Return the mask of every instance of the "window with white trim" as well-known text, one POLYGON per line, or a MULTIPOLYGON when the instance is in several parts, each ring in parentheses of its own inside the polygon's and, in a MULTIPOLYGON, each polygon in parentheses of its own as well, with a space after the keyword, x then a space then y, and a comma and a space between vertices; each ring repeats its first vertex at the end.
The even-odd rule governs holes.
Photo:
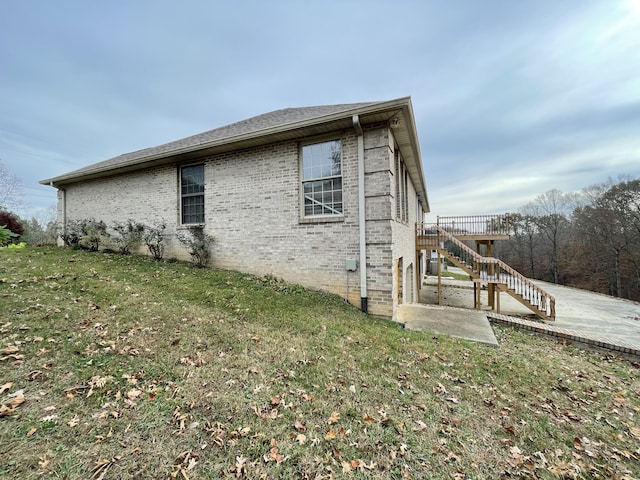
POLYGON ((343 215, 342 178, 341 151, 341 140, 332 140, 318 143, 306 144, 301 146, 302 166, 302 184, 304 217, 327 216, 343 215))
POLYGON ((201 224, 205 222, 204 207, 204 164, 181 167, 180 172, 181 204, 181 224, 201 224))
POLYGON ((396 217, 397 221, 408 222, 408 173, 402 156, 396 147, 395 154, 395 173, 394 171, 396 191, 395 193, 396 207, 396 217))

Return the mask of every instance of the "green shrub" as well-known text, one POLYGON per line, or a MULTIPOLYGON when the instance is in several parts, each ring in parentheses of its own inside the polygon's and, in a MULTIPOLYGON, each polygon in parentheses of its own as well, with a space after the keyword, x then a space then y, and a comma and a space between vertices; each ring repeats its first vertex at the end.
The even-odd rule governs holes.
POLYGON ((58 232, 59 237, 64 241, 65 245, 69 246, 75 249, 80 248, 80 242, 83 234, 82 231, 82 226, 83 222, 79 220, 69 220, 62 226, 60 228, 58 232))
POLYGON ((16 235, 10 238, 9 243, 17 243, 18 239, 24 232, 24 227, 22 223, 17 216, 9 212, 5 211, 0 211, 0 225, 16 235))
POLYGON ((88 219, 84 221, 82 231, 83 235, 81 243, 91 251, 98 251, 101 243, 110 236, 107 232, 107 226, 105 222, 92 219, 88 219))
POLYGON ((21 242, 17 244, 15 244, 11 243, 6 246, 0 247, 0 250, 12 250, 25 248, 27 244, 25 242, 21 242))
POLYGON ((164 253, 164 231, 166 228, 166 224, 158 224, 154 226, 144 226, 144 231, 142 238, 152 256, 157 260, 162 260, 164 253))
POLYGON ((113 242, 116 246, 119 252, 124 255, 129 255, 132 251, 136 249, 141 245, 145 227, 143 224, 137 223, 132 220, 129 220, 125 223, 116 223, 112 229, 116 232, 112 236, 113 242))
POLYGON ((210 250, 214 241, 213 237, 207 234, 204 230, 204 226, 198 225, 188 227, 187 231, 178 233, 177 237, 180 243, 188 249, 192 262, 196 267, 201 268, 206 267, 210 260, 211 254, 210 250))
POLYGON ((0 247, 10 244, 13 239, 18 237, 19 235, 16 234, 11 231, 7 228, 1 225, 0 226, 0 247))
POLYGON ((105 222, 92 219, 84 219, 82 220, 71 220, 66 222, 59 234, 67 246, 77 249, 81 248, 93 251, 98 251, 101 243, 109 236, 105 222))

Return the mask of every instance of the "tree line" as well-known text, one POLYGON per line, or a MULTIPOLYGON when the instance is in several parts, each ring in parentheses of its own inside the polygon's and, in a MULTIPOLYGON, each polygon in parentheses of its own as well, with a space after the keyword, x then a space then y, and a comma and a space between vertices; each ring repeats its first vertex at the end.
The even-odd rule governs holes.
POLYGON ((555 189, 538 196, 535 200, 525 205, 517 212, 509 214, 511 240, 497 243, 494 249, 495 256, 500 258, 528 277, 634 300, 640 302, 640 178, 634 179, 627 178, 588 187, 577 193, 565 193, 555 189))

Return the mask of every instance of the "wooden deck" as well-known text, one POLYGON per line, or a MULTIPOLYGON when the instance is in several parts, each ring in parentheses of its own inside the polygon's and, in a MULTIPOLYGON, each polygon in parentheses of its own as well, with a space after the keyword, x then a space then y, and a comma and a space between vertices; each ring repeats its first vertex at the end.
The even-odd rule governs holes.
POLYGON ((417 235, 416 239, 422 249, 436 248, 438 244, 437 233, 438 226, 462 241, 474 241, 480 243, 485 243, 497 240, 507 240, 510 238, 509 229, 509 214, 497 214, 495 215, 457 216, 438 216, 435 224, 424 224, 418 225, 417 235))
MULTIPOLYGON (((495 240, 509 240, 509 214, 498 215, 464 216, 452 217, 437 217, 437 224, 416 224, 416 262, 421 250, 437 251, 438 259, 442 255, 455 265, 467 272, 474 283, 477 299, 476 308, 479 308, 479 292, 483 284, 488 289, 490 306, 499 312, 500 308, 499 291, 507 293, 545 320, 553 320, 555 316, 555 298, 500 260, 492 257, 492 246, 495 240), (475 242, 475 250, 466 244, 469 240, 475 242), (481 255, 481 248, 484 244, 485 253, 481 255)), ((441 305, 441 290, 440 286, 441 270, 441 262, 438 260, 438 298, 441 305)))

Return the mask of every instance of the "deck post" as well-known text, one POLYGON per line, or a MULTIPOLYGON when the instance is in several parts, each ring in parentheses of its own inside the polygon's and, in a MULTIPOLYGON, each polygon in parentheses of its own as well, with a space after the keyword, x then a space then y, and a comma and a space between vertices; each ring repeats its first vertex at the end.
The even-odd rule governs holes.
POLYGON ((414 272, 416 276, 416 299, 417 303, 420 303, 420 291, 422 283, 422 266, 420 262, 420 250, 416 249, 415 265, 414 272))
POLYGON ((439 247, 436 249, 437 253, 437 260, 438 264, 437 268, 438 280, 438 305, 442 306, 442 295, 441 274, 441 267, 440 252, 439 247))
POLYGON ((473 289, 474 303, 474 307, 475 309, 479 309, 477 294, 477 290, 478 286, 477 282, 473 281, 473 289))

